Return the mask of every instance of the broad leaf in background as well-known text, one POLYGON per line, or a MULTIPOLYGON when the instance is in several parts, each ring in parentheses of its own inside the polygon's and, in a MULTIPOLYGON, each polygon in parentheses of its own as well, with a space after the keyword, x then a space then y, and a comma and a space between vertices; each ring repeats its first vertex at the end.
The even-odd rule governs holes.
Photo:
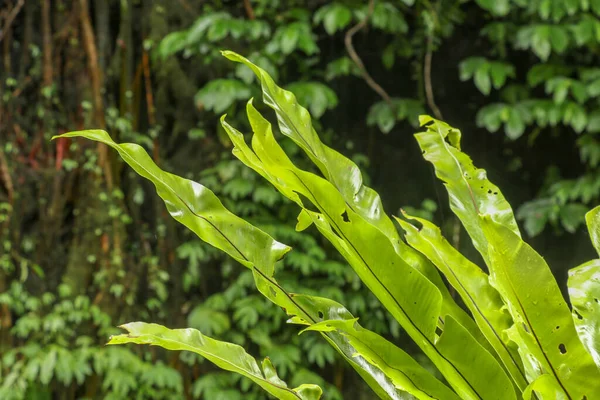
POLYGON ((376 126, 384 133, 388 133, 393 129, 397 122, 406 120, 412 125, 418 127, 418 116, 424 112, 423 106, 418 100, 401 98, 392 98, 392 105, 385 101, 381 101, 373 104, 369 109, 367 116, 367 125, 372 126, 376 126))
POLYGON ((496 89, 503 87, 508 77, 515 77, 515 71, 514 66, 504 62, 494 61, 490 61, 482 57, 471 57, 460 63, 460 78, 463 82, 472 78, 476 86, 484 95, 489 95, 492 86, 496 89))
POLYGON ((328 110, 337 107, 338 99, 334 91, 327 86, 319 82, 296 82, 287 86, 287 89, 294 93, 301 104, 305 105, 310 111, 315 118, 319 118, 328 110))
POLYGON ((189 328, 172 330, 157 324, 148 324, 140 322, 134 322, 121 326, 129 333, 110 337, 109 345, 130 343, 156 345, 169 350, 190 351, 201 355, 222 369, 238 373, 250 379, 276 398, 286 400, 318 400, 323 392, 319 386, 306 384, 293 389, 288 388, 286 383, 279 378, 273 366, 267 357, 263 362, 262 372, 255 359, 245 352, 243 348, 237 345, 216 340, 204 335, 200 331, 189 328))
POLYGON ((225 112, 236 100, 247 100, 251 95, 249 87, 239 80, 223 79, 218 79, 210 82, 196 93, 195 100, 196 104, 199 109, 205 109, 218 114, 225 112))
POLYGON ((317 10, 314 15, 313 20, 315 24, 322 23, 326 31, 330 35, 332 35, 339 30, 343 30, 352 20, 352 11, 346 6, 337 2, 326 5, 317 10))

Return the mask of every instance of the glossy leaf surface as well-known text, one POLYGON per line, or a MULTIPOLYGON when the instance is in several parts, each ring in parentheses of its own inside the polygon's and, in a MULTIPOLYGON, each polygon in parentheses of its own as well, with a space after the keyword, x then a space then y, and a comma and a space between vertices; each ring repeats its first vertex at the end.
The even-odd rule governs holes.
POLYGON ((517 350, 509 344, 510 340, 504 331, 509 329, 512 324, 512 320, 509 314, 503 310, 504 304, 498 292, 490 285, 487 274, 457 251, 442 235, 440 229, 432 223, 422 218, 407 216, 409 219, 417 221, 421 226, 419 230, 413 225, 401 219, 396 219, 405 232, 405 238, 409 244, 427 256, 445 276, 450 284, 455 288, 474 317, 480 329, 491 344, 521 391, 525 389, 527 385, 524 369, 517 350))
MULTIPOLYGON (((294 141, 318 167, 324 176, 333 186, 330 190, 337 190, 336 197, 341 197, 346 207, 371 226, 367 229, 379 229, 383 234, 378 237, 390 244, 403 261, 419 271, 432 283, 436 286, 442 296, 442 314, 449 314, 466 327, 469 331, 484 347, 490 348, 472 320, 454 301, 434 266, 423 256, 408 246, 401 240, 391 219, 384 211, 380 196, 372 189, 363 184, 362 174, 355 163, 321 141, 312 124, 309 112, 298 103, 294 94, 279 87, 266 71, 239 55, 230 51, 224 51, 224 55, 231 60, 242 63, 252 69, 260 81, 265 103, 275 111, 280 131, 294 141)), ((291 163, 273 138, 269 138, 268 148, 276 153, 277 157, 273 159, 273 165, 283 161, 285 167, 289 167, 291 163)), ((252 124, 253 118, 259 130, 264 128, 267 123, 253 107, 248 112, 252 124)), ((252 146, 260 145, 253 140, 252 146)), ((328 219, 328 213, 323 214, 328 219)))
POLYGON ((410 356, 402 350, 380 336, 370 331, 363 329, 354 320, 326 320, 306 328, 305 331, 313 330, 325 332, 336 329, 349 338, 350 342, 364 358, 381 369, 392 381, 397 388, 404 390, 420 399, 436 399, 459 400, 457 395, 435 378, 410 356))
MULTIPOLYGON (((353 319, 354 317, 339 304, 324 298, 291 294, 285 291, 274 279, 275 263, 289 251, 289 247, 276 241, 264 232, 229 212, 209 189, 197 183, 163 171, 153 161, 143 148, 132 143, 116 144, 105 131, 82 131, 64 134, 60 137, 83 137, 102 142, 116 149, 122 158, 139 174, 154 183, 158 194, 164 201, 171 215, 198 235, 201 239, 222 250, 253 271, 256 286, 263 295, 282 308, 291 316, 292 322, 308 325, 320 321, 324 315, 326 319, 353 319)), ((403 395, 392 385, 390 381, 380 370, 359 357, 354 357, 356 350, 351 346, 346 338, 335 332, 329 332, 323 335, 342 355, 382 399, 401 399, 403 395)))
POLYGON ((600 373, 597 367, 577 336, 570 311, 550 270, 543 258, 510 229, 494 221, 488 215, 481 218, 481 225, 489 243, 490 270, 492 283, 502 295, 513 317, 521 351, 534 356, 540 372, 549 375, 568 397, 574 399, 593 398, 593 394, 600 393, 600 373))
POLYGON ((423 153, 423 157, 434 165, 436 176, 444 183, 449 195, 451 209, 458 216, 469 235, 476 249, 480 252, 487 263, 488 242, 479 223, 479 215, 487 215, 495 221, 507 227, 516 234, 520 235, 513 213, 512 209, 496 185, 489 181, 485 170, 476 168, 469 156, 460 151, 461 132, 445 123, 434 119, 428 116, 422 116, 419 121, 426 127, 426 131, 415 135, 423 153))
POLYGON ((190 351, 201 355, 222 369, 240 374, 252 380, 270 394, 279 399, 288 400, 318 400, 323 392, 319 386, 306 384, 293 389, 289 388, 278 376, 269 359, 264 359, 262 372, 254 358, 247 353, 242 347, 234 344, 213 339, 204 335, 199 331, 191 328, 183 329, 170 329, 157 324, 148 324, 140 322, 134 322, 121 326, 129 333, 120 335, 112 336, 108 344, 112 345, 130 343, 156 345, 169 350, 190 351))
MULTIPOLYGON (((234 153, 240 160, 266 178, 281 192, 302 207, 318 228, 334 245, 349 262, 363 281, 446 376, 450 384, 465 398, 477 398, 488 392, 497 392, 502 389, 490 386, 477 367, 478 362, 462 363, 454 358, 462 355, 435 346, 437 322, 447 316, 441 312, 443 298, 438 288, 428 279, 399 256, 396 249, 382 230, 353 210, 332 183, 316 175, 299 169, 292 164, 274 138, 270 124, 256 110, 250 101, 248 105, 248 115, 255 134, 252 138, 252 150, 245 142, 242 134, 223 120, 223 125, 234 144, 234 153), (320 211, 316 213, 308 212, 306 199, 320 211), (464 376, 477 377, 474 381, 467 381, 464 376), (461 370, 456 368, 459 363, 461 370)), ((463 343, 471 343, 476 355, 486 362, 490 355, 467 330, 458 328, 458 324, 447 329, 458 329, 455 333, 463 338, 463 343)), ((510 381, 498 363, 490 363, 496 375, 505 378, 505 386, 512 390, 510 381)), ((279 97, 286 98, 291 102, 292 95, 284 91, 279 97)), ((267 74, 255 66, 262 75, 267 74)))
MULTIPOLYGON (((568 285, 570 298, 573 309, 573 319, 580 339, 593 358, 596 364, 600 367, 600 259, 595 259, 569 271, 568 285)), ((600 207, 597 207, 586 214, 586 221, 591 240, 597 252, 600 254, 600 207)))
POLYGON ((547 373, 550 378, 541 379, 535 391, 540 394, 547 390, 543 388, 544 383, 554 379, 553 387, 559 387, 565 395, 574 398, 583 398, 599 391, 600 375, 591 358, 578 340, 568 307, 549 268, 541 256, 522 240, 511 208, 498 188, 487 180, 485 171, 475 167, 469 157, 460 151, 460 132, 446 124, 428 117, 422 117, 421 121, 426 127, 426 131, 416 135, 425 158, 433 164, 437 175, 445 184, 449 194, 452 209, 462 222, 477 249, 482 255, 490 271, 490 283, 500 294, 514 320, 514 325, 506 331, 513 342, 517 343, 529 382, 547 373))

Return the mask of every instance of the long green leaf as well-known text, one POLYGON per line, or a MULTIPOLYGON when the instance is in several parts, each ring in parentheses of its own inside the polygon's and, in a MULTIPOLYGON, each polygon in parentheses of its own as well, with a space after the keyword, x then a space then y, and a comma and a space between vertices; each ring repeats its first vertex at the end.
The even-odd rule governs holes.
MULTIPOLYGON (((170 214, 177 220, 189 228, 203 240, 225 252, 253 271, 256 286, 262 294, 286 311, 293 322, 311 325, 323 319, 353 319, 354 317, 339 304, 323 298, 290 294, 283 289, 274 278, 275 262, 284 256, 291 248, 274 240, 264 232, 229 212, 209 189, 197 183, 163 171, 155 164, 143 148, 134 144, 116 144, 106 132, 94 130, 67 133, 59 137, 83 137, 104 143, 118 151, 121 157, 139 174, 154 183, 158 194, 164 201, 170 214)), ((349 344, 348 339, 336 332, 323 334, 328 342, 336 348, 377 394, 380 398, 397 400, 403 398, 402 392, 397 390, 388 378, 376 367, 365 361, 361 356, 355 357, 357 351, 349 344)))
MULTIPOLYGON (((570 299, 573 309, 573 319, 580 339, 593 358, 596 364, 600 367, 600 259, 595 259, 569 271, 568 287, 570 299)), ((586 221, 591 240, 597 252, 600 256, 600 206, 590 211, 586 214, 586 221)))
POLYGON ((490 245, 488 252, 490 260, 491 280, 504 299, 515 321, 515 328, 520 338, 520 345, 535 357, 541 372, 550 376, 562 390, 569 399, 591 399, 600 392, 600 372, 578 338, 570 311, 550 270, 543 258, 510 229, 494 221, 488 216, 482 216, 480 220, 483 231, 490 245))
POLYGON ((451 209, 458 216, 473 242, 476 249, 480 252, 487 265, 488 261, 488 243, 479 221, 478 215, 488 215, 495 221, 507 227, 517 235, 520 235, 512 209, 496 185, 489 181, 485 170, 476 168, 469 156, 460 151, 460 144, 461 132, 445 123, 434 119, 428 116, 420 116, 420 124, 426 126, 426 130, 415 135, 425 159, 433 164, 437 177, 444 182, 449 195, 451 209))
MULTIPOLYGON (((231 60, 242 63, 251 69, 259 79, 262 89, 264 102, 275 111, 281 132, 292 139, 309 157, 317 166, 325 177, 337 190, 350 210, 383 233, 382 239, 388 240, 401 258, 411 266, 419 271, 436 286, 442 295, 442 314, 454 317, 485 347, 489 349, 489 345, 477 328, 473 320, 456 304, 436 269, 428 260, 408 246, 401 240, 392 221, 385 212, 379 195, 372 189, 364 185, 361 172, 355 163, 338 152, 322 143, 312 124, 309 112, 297 102, 294 94, 279 87, 273 80, 268 73, 245 58, 231 51, 223 51, 224 56, 231 60)), ((276 161, 283 161, 284 157, 278 157, 276 161)), ((281 156, 282 151, 276 150, 281 156)), ((288 159, 286 166, 290 164, 288 159)))
POLYGON ((591 240, 594 247, 600 257, 600 206, 593 209, 587 213, 585 217, 586 223, 591 240))
POLYGON ((460 151, 460 131, 430 117, 421 117, 421 123, 426 125, 426 131, 415 135, 426 159, 433 164, 437 175, 444 183, 449 195, 452 209, 459 218, 471 237, 476 248, 482 255, 490 271, 490 283, 500 293, 515 323, 507 332, 511 338, 518 346, 528 379, 532 381, 546 374, 551 377, 539 380, 547 383, 549 378, 556 380, 556 384, 569 398, 578 399, 599 391, 600 373, 578 339, 569 311, 549 268, 542 258, 522 240, 511 208, 498 188, 487 180, 485 171, 475 167, 469 157, 460 151), (563 345, 566 350, 563 355, 563 345))
POLYGON ((504 331, 509 329, 512 324, 512 318, 503 310, 504 304, 499 294, 489 283, 487 274, 457 251, 442 235, 439 228, 427 220, 410 216, 406 217, 416 221, 421 225, 419 229, 407 222, 400 219, 396 219, 405 232, 405 238, 409 244, 428 257, 446 277, 451 285, 455 288, 474 317, 477 324, 485 336, 492 345, 521 391, 525 390, 528 385, 523 365, 516 349, 509 345, 510 340, 504 331))
POLYGON ((574 323, 581 341, 594 360, 597 366, 600 368, 600 260, 596 259, 588 262, 580 266, 569 271, 568 285, 568 289, 571 302, 573 308, 572 313, 574 323))
POLYGON ((222 120, 223 125, 234 144, 234 154, 243 162, 267 179, 285 195, 303 207, 304 212, 350 263, 360 277, 442 372, 456 391, 464 398, 493 398, 499 393, 507 393, 507 398, 516 398, 510 381, 501 367, 473 336, 458 323, 445 324, 443 335, 460 336, 460 347, 468 346, 474 350, 469 356, 478 356, 468 362, 462 362, 463 354, 454 351, 447 341, 439 341, 444 345, 436 346, 438 340, 436 329, 438 320, 448 317, 442 314, 442 297, 440 291, 423 275, 398 256, 395 249, 382 231, 363 219, 347 206, 337 189, 328 181, 316 175, 299 169, 292 164, 274 139, 270 124, 258 113, 250 102, 248 106, 249 119, 255 133, 252 139, 252 150, 245 142, 241 133, 222 120), (492 386, 480 366, 485 364, 492 373, 504 381, 502 385, 492 386), (315 213, 307 209, 307 200, 320 211, 315 213))
POLYGON ((278 376, 268 357, 263 362, 263 370, 260 369, 255 359, 247 353, 241 346, 213 339, 204 335, 200 331, 193 329, 170 329, 157 324, 149 324, 141 322, 134 322, 120 326, 129 333, 110 337, 109 345, 129 343, 156 345, 169 350, 190 351, 199 354, 224 370, 235 372, 252 380, 270 394, 281 400, 318 400, 322 394, 321 388, 316 385, 305 384, 293 389, 289 388, 278 376))
POLYGON ((377 334, 362 328, 353 320, 324 320, 305 329, 305 331, 316 331, 327 332, 333 330, 341 331, 348 338, 353 347, 371 363, 379 367, 392 381, 397 388, 405 390, 420 399, 427 400, 437 399, 452 400, 460 400, 457 395, 436 379, 409 355, 377 334))

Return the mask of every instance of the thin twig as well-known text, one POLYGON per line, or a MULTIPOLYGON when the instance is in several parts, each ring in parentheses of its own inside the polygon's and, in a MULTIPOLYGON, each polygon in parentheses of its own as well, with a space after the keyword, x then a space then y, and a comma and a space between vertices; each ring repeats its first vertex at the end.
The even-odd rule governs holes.
MULTIPOLYGON (((426 50, 424 61, 424 82, 427 102, 435 117, 440 120, 443 120, 443 116, 435 101, 431 76, 433 37, 432 35, 428 35, 427 39, 426 50)), ((454 248, 459 249, 461 232, 459 219, 455 216, 452 222, 452 244, 454 248)), ((453 299, 456 294, 453 288, 450 289, 453 299)))
POLYGON ((245 9, 248 17, 250 20, 254 20, 255 18, 255 16, 254 11, 250 2, 250 0, 243 0, 245 9))
POLYGON ((144 50, 142 54, 142 64, 145 83, 146 100, 147 104, 148 112, 148 121, 151 126, 155 126, 155 110, 154 105, 152 88, 151 81, 149 60, 148 53, 144 50))
POLYGON ((387 92, 371 77, 361 59, 354 48, 352 41, 353 36, 358 32, 365 27, 369 19, 373 12, 375 4, 375 0, 370 0, 368 7, 368 11, 366 15, 362 20, 347 31, 345 35, 345 46, 350 57, 360 70, 364 79, 371 88, 377 93, 392 107, 393 105, 391 98, 387 92))
POLYGON ((433 113, 436 118, 442 120, 443 118, 442 114, 435 102, 431 78, 432 51, 432 37, 433 36, 429 35, 427 41, 427 46, 424 63, 424 82, 427 102, 429 107, 433 113))
POLYGON ((192 13, 196 13, 196 11, 191 5, 186 2, 188 1, 183 0, 179 0, 179 2, 183 7, 184 8, 188 11, 192 13))
MULTIPOLYGON (((146 98, 148 113, 148 121, 150 126, 154 127, 156 123, 153 95, 151 81, 149 59, 148 53, 144 50, 142 54, 142 64, 145 83, 145 88, 146 98)), ((158 141, 156 137, 153 140, 153 160, 158 163, 159 152, 158 141)))
POLYGON ((4 181, 4 185, 7 191, 9 203, 12 205, 14 200, 14 187, 12 179, 9 171, 8 164, 5 157, 3 149, 0 146, 0 181, 4 181))
POLYGON ((25 0, 19 0, 15 6, 13 7, 6 20, 5 26, 3 28, 0 32, 0 42, 2 41, 5 35, 9 30, 14 20, 22 8, 25 3, 25 0))
POLYGON ((53 49, 51 21, 51 9, 50 0, 42 0, 41 13, 41 20, 42 40, 43 48, 42 52, 43 66, 43 86, 47 87, 52 85, 53 81, 53 68, 52 59, 53 49))

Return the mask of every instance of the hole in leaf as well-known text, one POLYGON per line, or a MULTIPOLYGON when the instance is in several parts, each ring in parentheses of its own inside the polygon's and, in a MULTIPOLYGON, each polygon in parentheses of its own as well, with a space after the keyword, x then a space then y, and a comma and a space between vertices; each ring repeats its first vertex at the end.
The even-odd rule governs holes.
POLYGON ((597 304, 600 303, 600 300, 598 298, 594 298, 594 300, 597 304))
POLYGON ((556 328, 556 330, 560 329, 560 326, 556 326, 555 330, 556 328))
POLYGON ((317 208, 316 208, 311 200, 304 195, 296 191, 293 192, 298 195, 304 207, 305 208, 310 211, 315 212, 319 212, 317 208))
POLYGON ((573 312, 579 320, 582 320, 583 318, 581 314, 575 309, 574 308, 573 312))
POLYGON ((493 192, 494 195, 498 195, 498 192, 493 192))
POLYGON ((347 211, 344 211, 341 215, 342 218, 344 222, 350 222, 347 211))
POLYGON ((436 328, 435 332, 437 336, 441 336, 443 332, 443 331, 440 327, 436 327, 436 328))
POLYGON ((342 239, 342 236, 338 230, 333 227, 332 228, 332 232, 340 239, 342 239))
POLYGON ((489 194, 492 194, 492 190, 490 189, 489 188, 487 193, 489 194))
POLYGON ((566 354, 567 350, 564 344, 560 343, 558 347, 561 354, 566 354))
POLYGON ((318 314, 319 318, 323 319, 324 316, 323 312, 319 311, 318 310, 318 314))

